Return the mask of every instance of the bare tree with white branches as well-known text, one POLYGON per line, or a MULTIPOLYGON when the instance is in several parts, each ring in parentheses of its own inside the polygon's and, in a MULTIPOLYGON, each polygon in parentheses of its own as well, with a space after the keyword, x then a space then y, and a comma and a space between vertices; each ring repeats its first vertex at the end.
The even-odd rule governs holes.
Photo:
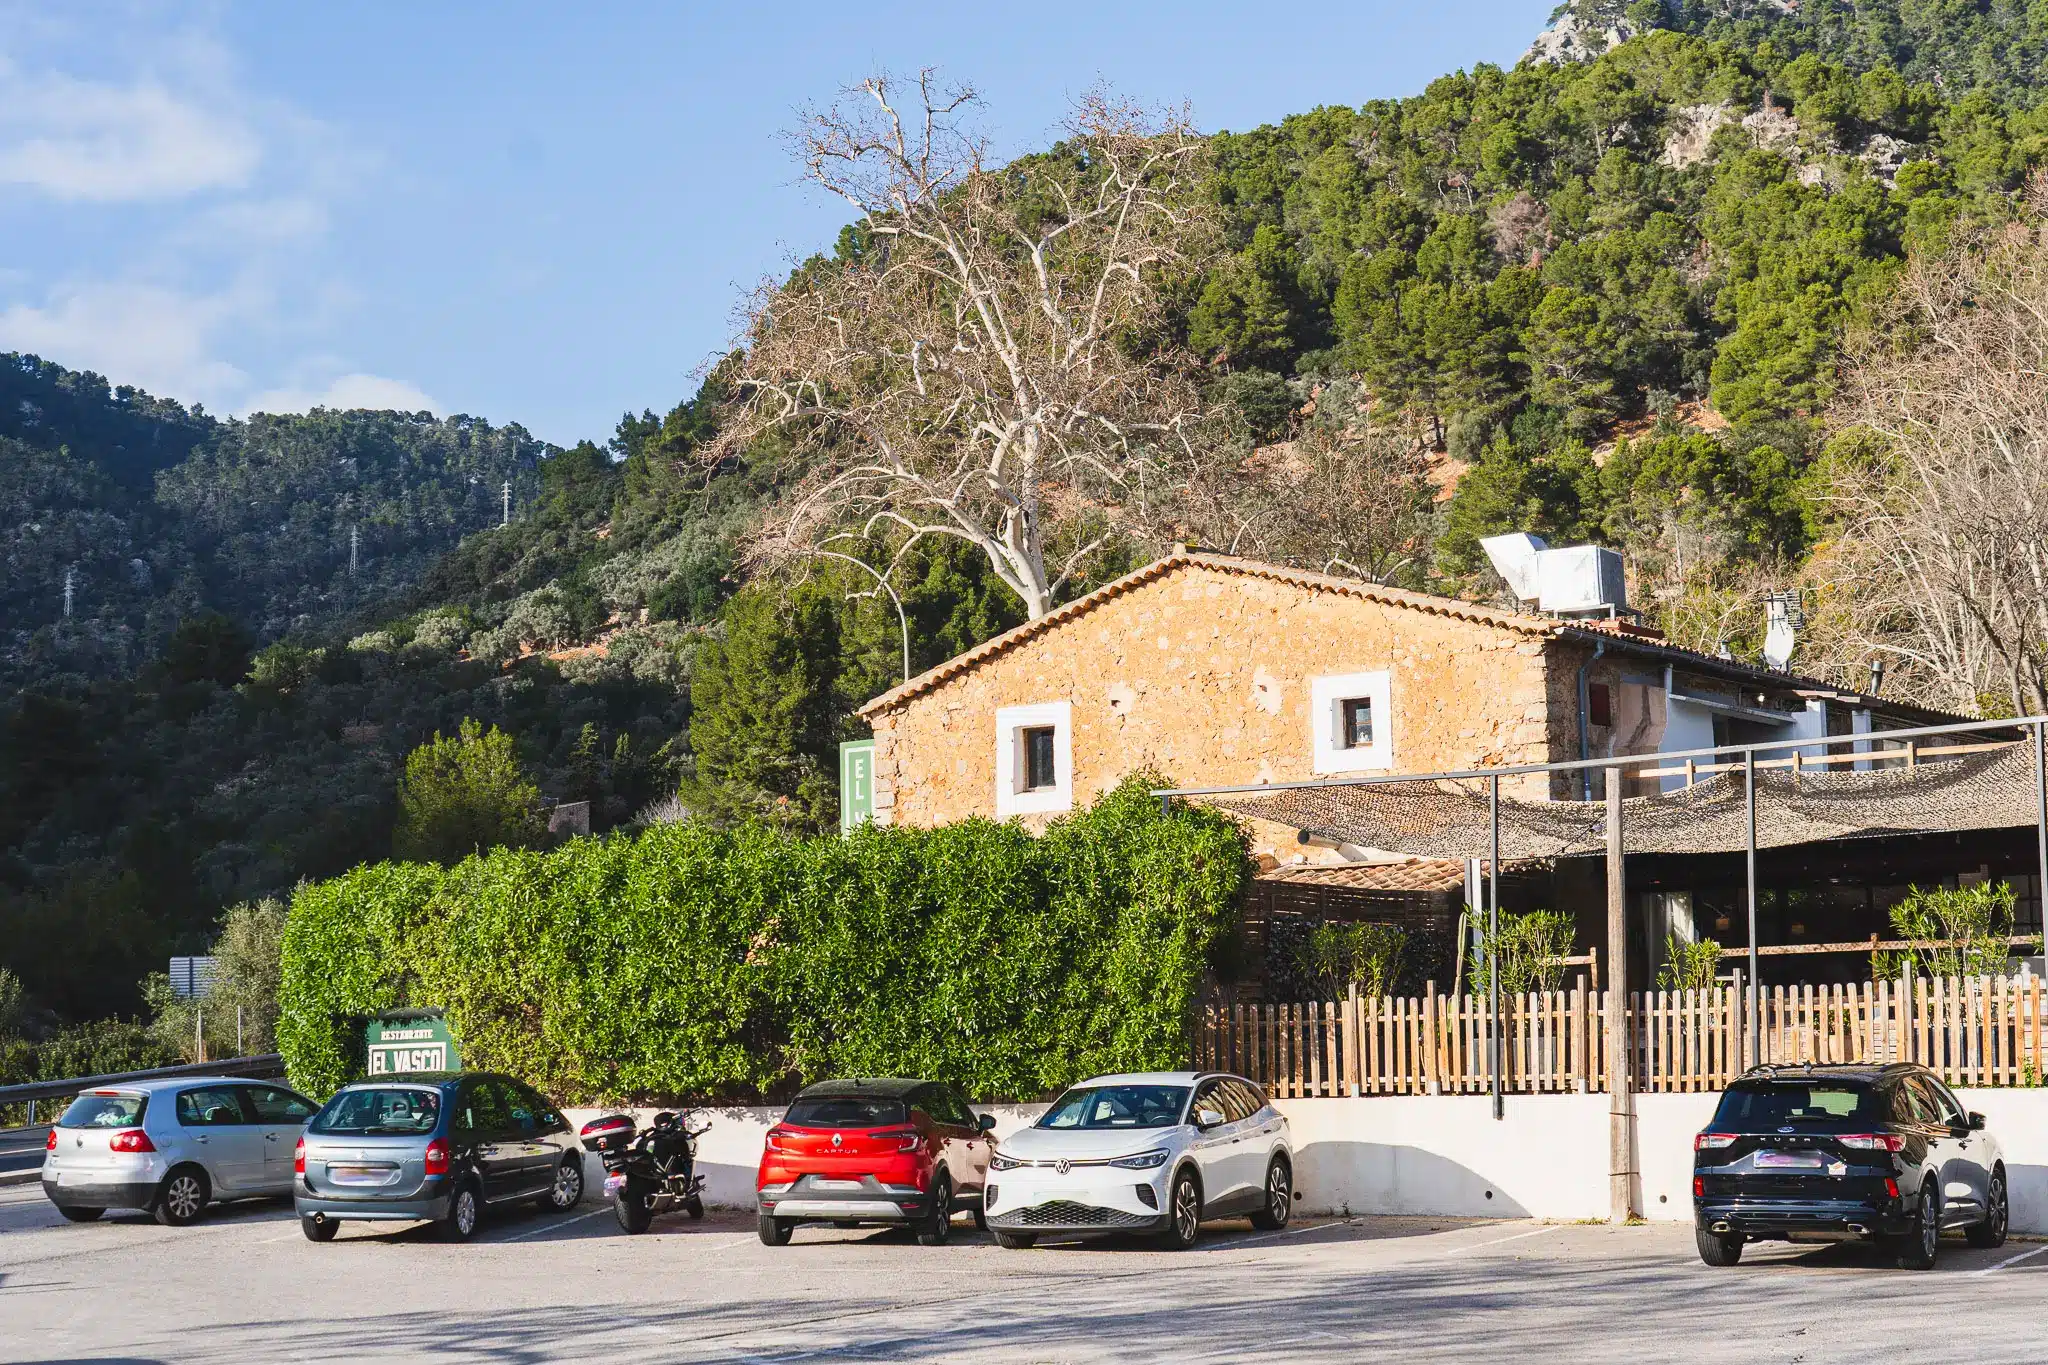
POLYGON ((1910 262, 1892 299, 1856 350, 1838 417, 1847 429, 1827 494, 1840 531, 1817 558, 1816 569, 1842 628, 1830 643, 1840 665, 1856 655, 1886 659, 1894 678, 1931 701, 1964 711, 2035 713, 2048 706, 2048 182, 2036 180, 2026 218, 1939 256, 1910 262))
POLYGON ((1184 114, 1150 115, 1098 93, 1078 103, 1064 141, 1049 154, 992 166, 986 142, 961 123, 974 92, 943 88, 927 70, 905 91, 887 77, 872 78, 806 119, 795 138, 808 179, 847 202, 857 214, 848 249, 754 295, 732 379, 736 403, 710 458, 726 458, 777 432, 791 483, 752 548, 764 560, 846 549, 848 539, 903 548, 928 535, 954 535, 978 545, 1033 619, 1044 615, 1106 539, 1157 521, 1179 467, 1200 454, 1202 407, 1185 358, 1162 337, 1163 285, 1206 260, 1217 234, 1198 187, 1204 144, 1184 114))

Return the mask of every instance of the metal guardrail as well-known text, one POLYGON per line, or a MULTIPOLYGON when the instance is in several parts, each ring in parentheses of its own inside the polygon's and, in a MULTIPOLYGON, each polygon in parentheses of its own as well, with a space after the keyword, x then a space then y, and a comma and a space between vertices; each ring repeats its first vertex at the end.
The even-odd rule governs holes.
POLYGON ((281 1055, 273 1053, 138 1071, 69 1078, 0 1087, 0 1106, 74 1096, 85 1090, 141 1081, 192 1076, 222 1076, 268 1078, 284 1076, 285 1070, 281 1055))

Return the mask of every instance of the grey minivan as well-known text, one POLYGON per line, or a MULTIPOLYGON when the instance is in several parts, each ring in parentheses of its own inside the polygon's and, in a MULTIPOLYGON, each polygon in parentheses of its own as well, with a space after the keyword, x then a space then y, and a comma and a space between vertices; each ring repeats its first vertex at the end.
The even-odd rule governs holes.
POLYGON ((306 1238, 331 1241, 343 1220, 432 1221, 456 1241, 473 1237, 485 1209, 529 1201, 548 1211, 566 1212, 580 1201, 585 1190, 580 1146, 559 1108, 519 1081, 487 1072, 403 1074, 352 1084, 335 1093, 306 1126, 295 1156, 294 1199, 306 1238))

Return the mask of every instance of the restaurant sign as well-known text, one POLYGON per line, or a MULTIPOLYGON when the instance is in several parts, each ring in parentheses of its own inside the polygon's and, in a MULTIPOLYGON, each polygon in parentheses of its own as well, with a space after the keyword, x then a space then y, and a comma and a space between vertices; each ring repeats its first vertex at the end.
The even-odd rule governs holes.
POLYGON ((460 1070, 459 1054, 446 1021, 439 1010, 391 1011, 369 1020, 365 1035, 367 1072, 371 1077, 412 1073, 460 1070))

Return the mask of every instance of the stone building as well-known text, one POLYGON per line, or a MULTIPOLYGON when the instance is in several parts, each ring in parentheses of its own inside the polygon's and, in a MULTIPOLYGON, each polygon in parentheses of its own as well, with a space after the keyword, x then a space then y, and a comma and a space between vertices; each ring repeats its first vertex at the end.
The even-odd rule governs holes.
MULTIPOLYGON (((1131 772, 1152 771, 1173 786, 1214 786, 1381 774, 1436 772, 1879 731, 1943 723, 1954 717, 1675 647, 1631 621, 1568 619, 1517 612, 1216 554, 1176 552, 928 671, 860 708, 873 731, 871 818, 882 823, 935 825, 977 815, 1035 826, 1088 802, 1131 772)), ((1253 917, 1376 904, 1380 918, 1402 903, 1432 924, 1454 914, 1464 869, 1454 863, 1420 867, 1401 851, 1322 845, 1291 829, 1253 825, 1253 849, 1265 871, 1253 917)), ((1570 774, 1516 778, 1503 793, 1538 799, 1597 797, 1598 780, 1570 774)), ((1554 902, 1567 888, 1546 875, 1529 894, 1554 902)))

